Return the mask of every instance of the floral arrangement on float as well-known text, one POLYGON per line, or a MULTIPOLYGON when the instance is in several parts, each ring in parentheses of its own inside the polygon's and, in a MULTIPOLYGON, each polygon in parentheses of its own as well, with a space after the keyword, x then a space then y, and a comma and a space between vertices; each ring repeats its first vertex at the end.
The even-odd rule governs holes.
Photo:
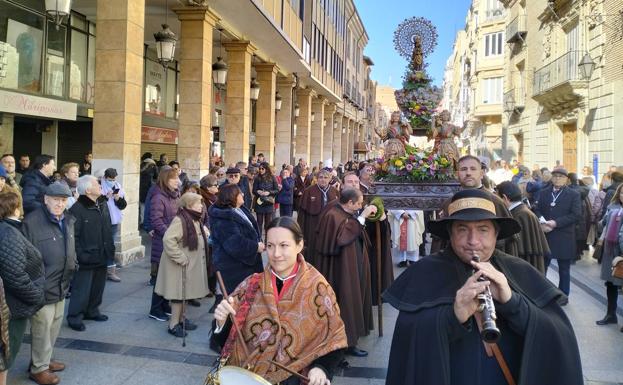
POLYGON ((426 134, 430 136, 431 132, 431 125, 432 117, 442 99, 443 93, 440 88, 431 84, 431 80, 424 69, 420 70, 413 70, 410 67, 404 77, 403 88, 395 91, 395 95, 396 101, 402 112, 404 117, 408 120, 411 126, 416 129, 426 129, 426 134))
POLYGON ((376 180, 380 182, 401 183, 445 182, 450 181, 454 179, 454 166, 451 160, 447 157, 432 150, 422 149, 405 144, 405 153, 386 158, 380 158, 376 160, 376 180))

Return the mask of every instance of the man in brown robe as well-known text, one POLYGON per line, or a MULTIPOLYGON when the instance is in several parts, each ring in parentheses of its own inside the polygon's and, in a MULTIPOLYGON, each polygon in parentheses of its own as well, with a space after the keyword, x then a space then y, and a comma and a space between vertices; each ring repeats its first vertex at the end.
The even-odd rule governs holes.
POLYGON ((519 186, 511 182, 507 181, 500 184, 496 187, 497 193, 505 203, 514 219, 518 221, 521 227, 521 231, 518 235, 517 246, 518 252, 517 256, 525 260, 543 274, 545 274, 544 258, 550 257, 551 253, 545 234, 536 216, 522 201, 522 194, 519 186))
POLYGON ((325 277, 335 291, 345 327, 349 347, 346 353, 354 356, 363 357, 369 353, 356 347, 359 337, 368 335, 373 326, 371 295, 370 266, 364 241, 365 237, 364 226, 365 218, 376 213, 376 206, 366 206, 359 216, 355 216, 363 206, 363 194, 359 190, 350 188, 342 191, 338 203, 327 209, 320 218, 315 246, 318 269, 325 277))
MULTIPOLYGON (((497 217, 512 218, 511 214, 503 200, 496 195, 484 188, 482 181, 485 175, 480 159, 472 155, 465 155, 459 159, 458 166, 457 177, 462 189, 478 189, 486 191, 491 194, 491 199, 495 206, 497 217)), ((514 236, 498 241, 496 248, 510 255, 518 256, 517 244, 519 235, 515 234, 514 236)), ((445 248, 447 242, 437 240, 433 246, 431 252, 433 253, 445 248)), ((441 219, 448 216, 448 207, 451 202, 451 197, 443 205, 441 219)))
POLYGON ((303 232, 306 248, 303 254, 306 260, 317 268, 315 259, 314 240, 317 236, 318 224, 321 212, 325 206, 338 198, 338 191, 329 185, 329 181, 331 180, 331 176, 329 172, 325 170, 321 170, 318 174, 317 183, 305 189, 300 201, 300 205, 297 216, 297 221, 303 232))

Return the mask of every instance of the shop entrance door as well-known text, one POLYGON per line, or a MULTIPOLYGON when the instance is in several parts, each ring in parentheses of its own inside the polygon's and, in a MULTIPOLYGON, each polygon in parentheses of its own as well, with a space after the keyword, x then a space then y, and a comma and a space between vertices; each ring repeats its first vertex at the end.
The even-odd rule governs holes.
POLYGON ((32 163, 35 157, 41 154, 42 144, 42 130, 50 121, 39 121, 32 119, 23 118, 15 116, 14 121, 13 152, 17 160, 22 155, 29 154, 32 163))

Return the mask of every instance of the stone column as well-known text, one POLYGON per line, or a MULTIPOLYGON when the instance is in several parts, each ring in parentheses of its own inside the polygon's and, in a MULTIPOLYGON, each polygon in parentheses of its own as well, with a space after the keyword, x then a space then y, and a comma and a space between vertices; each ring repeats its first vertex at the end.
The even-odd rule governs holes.
POLYGON ((324 116, 325 105, 327 102, 326 98, 320 96, 312 99, 312 111, 314 115, 314 120, 311 124, 311 135, 310 158, 310 165, 313 166, 317 165, 320 161, 324 161, 324 150, 323 146, 325 133, 324 121, 325 115, 324 116))
POLYGON ((139 178, 143 84, 143 47, 145 4, 144 0, 97 0, 97 25, 99 37, 114 36, 114 38, 96 38, 95 99, 95 110, 93 122, 93 170, 96 175, 102 173, 108 167, 114 167, 119 175, 117 179, 122 185, 128 205, 125 210, 118 237, 115 241, 117 263, 125 265, 144 256, 145 250, 138 232, 139 192, 139 178))
POLYGON ((182 169, 186 171, 191 179, 197 180, 209 172, 210 143, 212 142, 211 121, 212 107, 212 66, 213 30, 219 18, 207 7, 181 7, 173 9, 181 22, 179 60, 180 69, 179 80, 179 103, 178 156, 182 169))
POLYGON ((249 151, 251 112, 250 90, 251 76, 251 59, 255 48, 249 41, 236 41, 223 44, 227 52, 228 73, 227 80, 227 90, 225 118, 225 149, 224 156, 225 164, 241 161, 248 161, 249 151))
POLYGON ((324 126, 323 147, 323 154, 324 160, 331 158, 333 162, 333 167, 336 167, 340 160, 333 158, 333 153, 334 127, 333 123, 336 109, 336 104, 330 104, 324 107, 324 118, 326 121, 326 125, 324 126))
POLYGON ((352 156, 349 150, 349 145, 350 145, 349 141, 350 137, 351 121, 347 116, 343 118, 342 138, 341 147, 342 163, 347 162, 352 156))
MULTIPOLYGON (((268 164, 274 164, 275 138, 275 118, 276 120, 275 108, 276 76, 279 68, 273 63, 266 63, 262 64, 256 64, 255 67, 257 74, 257 81, 260 86, 260 90, 259 97, 256 103, 256 153, 263 153, 268 164)), ((279 166, 282 164, 275 164, 279 166)))
POLYGON ((335 166, 340 163, 342 163, 341 148, 342 137, 343 115, 336 112, 334 115, 333 122, 331 123, 333 140, 332 147, 332 158, 335 166))
POLYGON ((299 116, 295 119, 297 126, 295 141, 296 139, 296 158, 304 158, 309 164, 310 158, 311 132, 311 117, 312 99, 315 95, 315 93, 311 88, 297 89, 297 101, 300 111, 299 116))
POLYGON ((294 77, 291 76, 287 77, 280 77, 277 81, 277 89, 282 99, 281 111, 277 111, 276 116, 275 159, 275 164, 279 166, 284 163, 289 164, 293 164, 292 153, 292 140, 293 108, 292 91, 295 85, 294 77))

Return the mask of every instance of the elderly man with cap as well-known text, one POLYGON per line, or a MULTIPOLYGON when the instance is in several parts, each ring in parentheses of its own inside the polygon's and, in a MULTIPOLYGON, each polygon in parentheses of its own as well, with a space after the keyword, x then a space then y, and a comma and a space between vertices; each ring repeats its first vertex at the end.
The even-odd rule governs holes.
MULTIPOLYGON (((582 216, 582 210, 580 194, 567 186, 568 174, 566 169, 559 167, 552 170, 552 185, 540 191, 534 209, 535 213, 539 219, 551 250, 551 258, 545 258, 545 272, 552 259, 557 259, 559 278, 559 287, 568 297, 570 290, 570 270, 571 262, 576 258, 576 244, 575 227, 582 216)), ((568 304, 568 299, 564 298, 562 305, 568 304)))
POLYGON ((251 210, 252 202, 252 195, 250 189, 249 183, 247 177, 242 178, 240 169, 236 167, 231 167, 226 170, 226 180, 218 187, 222 187, 228 184, 233 184, 238 186, 243 194, 244 200, 244 206, 251 210))
POLYGON ((564 295, 527 262, 495 249, 496 240, 508 237, 520 231, 520 226, 513 218, 498 217, 489 193, 475 189, 456 192, 448 209, 449 215, 443 219, 429 224, 431 233, 449 241, 449 247, 437 254, 420 260, 406 270, 385 293, 384 298, 399 311, 392 343, 386 385, 438 384, 443 385, 494 385, 507 384, 530 385, 578 385, 583 384, 582 368, 576 339, 572 326, 558 302, 564 295))
POLYGON ((42 256, 45 269, 44 295, 45 293, 44 306, 30 319, 32 340, 31 351, 30 378, 38 384, 57 384, 60 380, 54 372, 61 371, 66 367, 63 363, 51 360, 54 345, 59 333, 64 313, 65 297, 68 291, 70 282, 76 267, 76 256, 74 236, 75 217, 65 211, 68 199, 72 195, 68 186, 60 183, 53 183, 46 187, 44 195, 44 205, 27 214, 23 222, 22 231, 27 239, 38 249, 42 256))

